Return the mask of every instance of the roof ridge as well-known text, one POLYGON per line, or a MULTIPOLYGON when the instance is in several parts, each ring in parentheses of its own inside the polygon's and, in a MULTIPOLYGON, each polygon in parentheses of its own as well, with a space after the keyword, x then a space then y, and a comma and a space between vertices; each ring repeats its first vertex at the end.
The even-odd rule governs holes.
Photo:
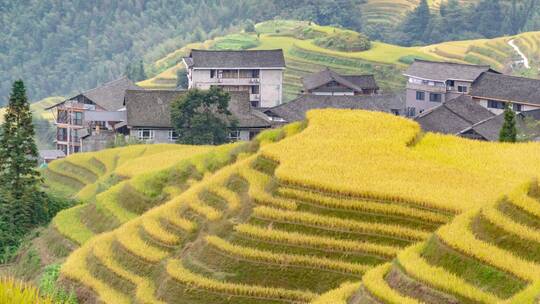
POLYGON ((199 49, 192 49, 191 52, 195 51, 200 52, 266 52, 279 51, 283 51, 282 47, 278 49, 254 49, 234 50, 219 50, 199 49))
POLYGON ((424 62, 431 63, 448 64, 465 66, 476 67, 486 67, 491 68, 491 65, 482 65, 463 63, 447 61, 435 61, 423 59, 414 58, 414 62, 424 62))
POLYGON ((83 91, 79 94, 83 94, 102 88, 108 86, 114 83, 118 82, 122 80, 126 80, 131 81, 128 77, 124 75, 124 76, 121 77, 107 82, 101 84, 94 88, 86 90, 87 91, 83 91))
POLYGON ((518 76, 505 74, 492 73, 488 72, 483 72, 481 76, 485 75, 483 74, 488 74, 493 76, 509 78, 527 80, 536 81, 540 81, 540 79, 531 78, 522 76, 518 76))

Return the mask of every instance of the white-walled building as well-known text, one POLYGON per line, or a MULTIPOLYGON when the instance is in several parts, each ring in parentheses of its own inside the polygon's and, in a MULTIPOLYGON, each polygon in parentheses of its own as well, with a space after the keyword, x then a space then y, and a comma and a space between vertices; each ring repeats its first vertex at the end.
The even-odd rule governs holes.
POLYGON ((285 61, 282 50, 254 50, 226 51, 192 50, 189 56, 184 58, 183 61, 187 70, 188 82, 188 88, 208 89, 213 86, 218 86, 229 92, 242 91, 249 92, 249 98, 253 107, 259 108, 267 108, 276 106, 282 103, 283 87, 283 75, 285 67, 285 61))

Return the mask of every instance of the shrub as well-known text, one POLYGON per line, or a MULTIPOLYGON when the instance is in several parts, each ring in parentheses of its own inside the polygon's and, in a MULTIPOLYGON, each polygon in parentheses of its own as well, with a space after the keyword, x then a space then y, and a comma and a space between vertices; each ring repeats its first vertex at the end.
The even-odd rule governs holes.
POLYGON ((337 32, 325 37, 315 39, 314 42, 317 45, 324 48, 340 51, 348 52, 352 52, 365 51, 371 49, 371 43, 368 37, 363 34, 355 32, 349 31, 339 31, 337 32))

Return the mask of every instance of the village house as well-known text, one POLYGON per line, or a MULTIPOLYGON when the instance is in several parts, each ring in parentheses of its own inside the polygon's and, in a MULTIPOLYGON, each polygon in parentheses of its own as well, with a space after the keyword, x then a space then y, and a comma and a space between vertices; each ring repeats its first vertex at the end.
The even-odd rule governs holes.
POLYGON ((188 88, 208 89, 213 86, 218 86, 229 92, 243 91, 248 92, 250 101, 253 107, 260 108, 266 108, 276 106, 282 103, 283 83, 283 74, 285 67, 283 52, 280 48, 279 50, 254 50, 226 51, 192 50, 188 57, 182 58, 187 70, 188 82, 188 88))
POLYGON ((92 151, 104 148, 104 146, 96 147, 90 144, 85 145, 85 141, 95 135, 110 137, 122 127, 122 122, 125 122, 126 116, 123 104, 124 99, 124 95, 127 89, 134 89, 138 88, 135 84, 125 77, 106 83, 94 89, 88 90, 68 99, 45 109, 53 112, 54 122, 57 130, 56 135, 55 142, 57 150, 61 151, 66 155, 83 151, 92 151))
POLYGON ((408 78, 406 88, 406 98, 407 116, 413 117, 440 104, 464 94, 469 94, 472 84, 478 77, 484 73, 488 74, 492 73, 499 74, 488 66, 445 62, 436 62, 416 59, 403 74, 408 78))
POLYGON ((311 95, 305 94, 287 103, 271 108, 265 109, 264 112, 275 125, 284 124, 292 122, 304 120, 307 112, 313 109, 325 109, 329 108, 344 109, 357 109, 384 112, 396 115, 404 115, 405 111, 405 99, 404 95, 385 94, 368 96, 359 95, 355 96, 347 95, 311 95))
MULTIPOLYGON (((178 99, 186 93, 186 91, 176 90, 127 90, 125 96, 125 104, 127 115, 127 127, 129 131, 129 136, 141 142, 148 143, 174 143, 178 138, 178 134, 174 131, 171 120, 171 106, 172 102, 178 99)), ((257 135, 260 131, 271 127, 271 123, 265 115, 252 107, 249 98, 249 92, 245 91, 238 92, 229 92, 231 97, 228 108, 237 123, 236 129, 229 130, 229 138, 232 141, 243 140, 250 140, 257 135)))
POLYGON ((327 68, 319 72, 306 76, 302 79, 303 85, 303 89, 301 93, 317 95, 370 95, 377 94, 379 90, 377 83, 373 75, 341 75, 327 68))
POLYGON ((475 101, 495 114, 499 114, 503 112, 507 104, 512 107, 513 111, 519 112, 530 111, 540 109, 540 80, 492 73, 483 73, 472 83, 471 94, 475 101))

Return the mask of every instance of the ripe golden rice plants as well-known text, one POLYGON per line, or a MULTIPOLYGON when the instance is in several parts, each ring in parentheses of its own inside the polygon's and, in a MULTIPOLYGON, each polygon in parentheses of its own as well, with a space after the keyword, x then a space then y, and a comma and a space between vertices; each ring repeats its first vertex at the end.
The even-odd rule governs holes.
POLYGON ((310 111, 307 115, 309 123, 306 129, 295 136, 294 140, 278 142, 261 148, 263 156, 280 162, 275 174, 281 184, 312 188, 336 194, 415 204, 456 214, 493 202, 505 193, 507 189, 517 187, 540 172, 540 143, 507 144, 479 142, 447 135, 420 132, 420 126, 415 122, 381 113, 358 111, 327 109, 310 111), (517 155, 525 156, 512 162, 507 161, 517 155))
POLYGON ((383 234, 398 238, 415 241, 426 239, 430 233, 425 231, 417 230, 396 225, 376 223, 371 223, 361 222, 353 220, 319 215, 307 212, 283 210, 264 206, 260 206, 253 209, 254 216, 283 222, 300 223, 311 226, 323 227, 331 229, 336 229, 369 234, 383 234))
POLYGON ((232 191, 224 186, 217 185, 209 187, 209 191, 222 198, 226 201, 230 210, 236 210, 240 207, 241 203, 241 200, 239 196, 236 192, 232 191))
POLYGON ((385 245, 376 244, 367 242, 362 242, 351 240, 346 240, 307 234, 295 232, 291 232, 274 229, 268 229, 248 224, 239 224, 234 227, 235 231, 253 238, 275 242, 304 246, 311 246, 329 250, 333 250, 368 253, 388 257, 394 257, 401 248, 385 245))
POLYGON ((501 213, 498 209, 491 207, 486 207, 481 210, 481 214, 493 225, 498 227, 503 230, 507 232, 518 236, 521 238, 540 243, 540 231, 525 225, 519 223, 514 221, 507 216, 501 213))
POLYGON ((382 301, 387 304, 421 304, 417 300, 404 296, 403 296, 393 289, 388 285, 384 278, 391 268, 393 264, 387 263, 371 269, 365 273, 362 279, 362 283, 368 292, 378 299, 382 301))
POLYGON ((275 197, 269 194, 266 190, 267 185, 270 183, 271 177, 265 174, 253 169, 245 165, 240 167, 240 173, 243 178, 249 182, 249 188, 248 195, 258 203, 277 207, 290 210, 294 210, 298 207, 294 201, 275 197))
POLYGON ((192 157, 197 154, 206 153, 210 151, 213 147, 207 146, 172 145, 170 145, 176 148, 160 152, 152 153, 148 155, 144 155, 135 159, 132 161, 128 161, 124 164, 116 169, 115 172, 118 176, 132 177, 137 175, 154 171, 159 171, 168 168, 181 161, 192 157))
POLYGON ((395 215, 413 218, 416 218, 433 223, 440 224, 448 222, 450 218, 449 216, 439 213, 413 208, 395 203, 383 203, 366 200, 357 200, 325 196, 320 193, 313 192, 281 187, 277 190, 281 195, 306 201, 321 205, 326 207, 333 208, 360 211, 374 212, 389 215, 395 215))
POLYGON ((286 300, 300 302, 308 302, 316 297, 316 294, 306 291, 290 290, 282 288, 273 288, 261 286, 233 283, 229 283, 215 280, 204 277, 191 272, 182 266, 182 262, 178 260, 169 260, 166 267, 167 273, 174 279, 181 283, 191 287, 207 290, 212 292, 223 293, 243 297, 262 298, 286 300))
POLYGON ((436 234, 445 244, 466 255, 475 257, 480 260, 490 265, 494 266, 514 275, 526 281, 531 282, 538 280, 538 273, 540 273, 540 265, 527 261, 515 255, 508 251, 500 249, 495 246, 480 240, 476 238, 470 229, 473 218, 478 215, 478 211, 472 210, 457 217, 449 224, 441 227, 436 234))
POLYGON ((81 221, 81 216, 80 211, 84 209, 86 205, 79 205, 74 207, 60 211, 53 219, 52 222, 53 226, 57 229, 59 233, 78 244, 83 244, 95 234, 85 226, 81 221))
POLYGON ((114 233, 108 233, 99 236, 99 242, 93 249, 94 256, 106 267, 120 277, 132 283, 136 286, 135 297, 142 303, 162 304, 163 302, 155 298, 154 294, 156 290, 154 283, 148 278, 137 275, 123 268, 115 259, 115 253, 112 248, 112 243, 114 239, 114 233))
POLYGON ((47 297, 40 296, 39 291, 34 287, 28 284, 21 282, 14 280, 16 279, 10 278, 0 277, 0 303, 11 304, 53 304, 53 300, 47 297))
POLYGON ((124 190, 125 185, 129 181, 123 181, 113 186, 108 190, 97 195, 96 200, 96 205, 97 209, 100 209, 107 213, 109 213, 116 217, 120 223, 124 223, 128 221, 137 217, 138 215, 125 209, 119 204, 118 200, 118 196, 120 192, 124 190))
POLYGON ((164 228, 160 222, 160 218, 157 216, 146 216, 141 219, 142 223, 142 227, 151 237, 160 242, 169 245, 173 246, 178 244, 181 239, 179 235, 170 232, 164 228))
POLYGON ((87 262, 87 258, 92 253, 93 247, 98 245, 99 237, 90 240, 84 245, 73 252, 62 266, 61 271, 62 276, 75 281, 91 289, 97 293, 102 301, 106 303, 130 304, 131 302, 130 298, 125 294, 117 291, 110 287, 110 285, 94 277, 89 271, 89 266, 87 262))
POLYGON ((447 292, 461 296, 479 303, 497 303, 502 300, 490 293, 482 291, 481 289, 474 286, 457 276, 440 267, 430 265, 420 256, 420 252, 424 250, 425 244, 418 244, 401 251, 398 255, 398 261, 408 275, 428 285, 447 292))
POLYGON ((310 303, 313 304, 347 304, 350 297, 351 298, 356 291, 360 288, 361 284, 360 282, 354 283, 346 282, 342 284, 341 283, 340 287, 323 294, 310 303))
POLYGON ((141 237, 139 233, 139 229, 141 229, 141 220, 140 218, 125 224, 116 230, 116 237, 119 243, 129 252, 133 255, 142 259, 149 263, 156 263, 160 261, 168 256, 167 252, 153 246, 144 241, 141 237))
POLYGON ((269 263, 278 264, 282 266, 288 265, 313 268, 318 269, 324 269, 346 273, 361 274, 368 270, 370 266, 314 256, 301 255, 293 254, 275 253, 268 251, 261 250, 249 247, 241 246, 232 244, 216 236, 207 236, 206 239, 209 244, 223 252, 236 257, 241 257, 247 259, 269 263))

